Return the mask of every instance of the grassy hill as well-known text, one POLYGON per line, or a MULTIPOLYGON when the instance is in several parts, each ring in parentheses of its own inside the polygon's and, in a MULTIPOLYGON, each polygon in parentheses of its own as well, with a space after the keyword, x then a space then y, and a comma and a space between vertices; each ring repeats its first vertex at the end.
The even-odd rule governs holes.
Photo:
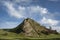
POLYGON ((0 29, 0 39, 2 40, 6 39, 13 40, 19 39, 18 40, 22 39, 20 40, 33 40, 31 39, 36 40, 34 39, 39 40, 47 39, 45 40, 49 39, 53 40, 52 39, 56 40, 54 39, 60 39, 60 34, 55 30, 47 29, 45 26, 41 25, 32 19, 28 18, 24 20, 23 21, 23 22, 16 27, 12 29, 0 29))

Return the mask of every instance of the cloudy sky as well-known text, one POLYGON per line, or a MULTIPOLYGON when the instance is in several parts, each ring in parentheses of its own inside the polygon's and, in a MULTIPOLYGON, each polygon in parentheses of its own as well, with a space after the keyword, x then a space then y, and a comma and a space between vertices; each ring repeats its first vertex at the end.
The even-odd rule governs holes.
POLYGON ((48 28, 50 25, 52 28, 53 29, 57 29, 55 30, 60 31, 60 0, 0 0, 0 28, 13 28, 20 24, 25 18, 29 18, 33 19, 42 25, 46 26, 48 28))

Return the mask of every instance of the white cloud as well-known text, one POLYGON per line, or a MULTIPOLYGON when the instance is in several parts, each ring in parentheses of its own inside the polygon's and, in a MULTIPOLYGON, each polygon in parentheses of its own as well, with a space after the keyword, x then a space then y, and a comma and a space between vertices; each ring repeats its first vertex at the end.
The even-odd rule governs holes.
POLYGON ((52 30, 58 30, 56 31, 60 32, 60 27, 58 25, 59 21, 51 19, 49 19, 45 17, 43 17, 40 22, 41 24, 46 26, 46 28, 50 28, 48 27, 51 26, 52 30))
MULTIPOLYGON (((60 26, 55 26, 57 27, 53 26, 55 27, 51 27, 52 30, 58 30, 56 31, 60 33, 60 26)), ((50 27, 45 27, 49 29, 50 27)))
MULTIPOLYGON (((58 24, 58 21, 57 20, 53 20, 53 19, 48 19, 44 17, 44 14, 48 14, 48 13, 51 13, 47 10, 47 8, 44 8, 38 5, 38 6, 28 6, 28 7, 20 6, 24 4, 26 5, 29 4, 29 2, 31 2, 31 0, 12 0, 13 2, 9 2, 9 0, 5 1, 3 0, 4 1, 4 4, 7 7, 7 10, 9 15, 16 18, 27 18, 27 17, 33 18, 31 17, 31 14, 32 16, 35 16, 35 14, 34 13, 36 13, 39 14, 41 16, 42 13, 43 19, 40 21, 42 24, 46 24, 51 26, 51 25, 57 25, 58 24), (17 8, 13 7, 16 6, 16 3, 20 3, 21 5, 18 6, 17 8), (22 4, 21 4, 22 1, 22 4), (23 2, 25 2, 23 3, 23 2)), ((9 23, 10 23, 11 26, 13 26, 11 25, 12 24, 12 22, 11 23, 9 22, 4 23, 9 26, 9 23)), ((49 0, 49 1, 58 1, 58 0, 49 0)), ((49 14, 51 18, 54 14, 52 16, 49 14)), ((47 15, 48 18, 50 17, 47 15)), ((13 23, 13 25, 16 25, 13 23)), ((46 16, 46 15, 45 15, 46 16)), ((54 28, 55 29, 55 28, 54 28)), ((58 28, 57 29, 58 29, 58 28)))
POLYGON ((48 19, 44 17, 43 18, 41 21, 42 24, 46 24, 50 26, 53 25, 51 26, 56 25, 58 24, 58 21, 57 20, 49 19, 48 19))
POLYGON ((19 11, 14 8, 12 3, 6 2, 5 1, 5 6, 9 9, 7 10, 9 15, 12 16, 16 17, 17 18, 23 18, 24 17, 19 11))
POLYGON ((9 2, 5 2, 4 4, 7 8, 8 14, 11 16, 18 18, 26 18, 30 16, 31 17, 30 15, 33 15, 34 17, 33 13, 41 13, 38 15, 43 14, 47 14, 48 12, 49 11, 45 8, 38 6, 32 6, 26 7, 22 6, 18 6, 18 8, 15 8, 14 5, 16 4, 9 2))
POLYGON ((44 14, 48 13, 48 10, 45 8, 38 6, 34 6, 30 7, 32 12, 36 12, 34 13, 38 12, 37 13, 39 12, 40 14, 44 14))
MULTIPOLYGON (((43 19, 40 21, 43 23, 53 25, 55 25, 59 22, 58 21, 50 19, 45 18, 44 15, 44 14, 48 14, 50 12, 46 9, 48 8, 44 8, 40 6, 30 6, 26 7, 22 6, 21 5, 16 8, 14 7, 15 5, 15 3, 7 2, 5 2, 5 5, 8 9, 9 15, 17 18, 25 18, 29 17, 32 18, 31 15, 35 16, 34 13, 36 13, 40 15, 40 17, 42 13, 43 19)), ((21 1, 28 1, 26 0, 20 0, 21 1)), ((20 1, 18 0, 16 0, 16 1, 20 1)))
POLYGON ((53 30, 57 30, 60 34, 60 27, 58 26, 56 27, 52 27, 53 30))

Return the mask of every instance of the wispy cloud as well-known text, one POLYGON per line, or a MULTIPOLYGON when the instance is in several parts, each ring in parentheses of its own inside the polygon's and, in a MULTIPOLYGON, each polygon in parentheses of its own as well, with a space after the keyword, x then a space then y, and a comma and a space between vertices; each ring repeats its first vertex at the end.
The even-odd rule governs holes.
POLYGON ((58 25, 60 21, 51 19, 45 18, 47 17, 43 17, 40 21, 41 24, 45 26, 47 27, 45 28, 49 28, 51 25, 52 30, 58 30, 56 31, 60 32, 60 26, 58 26, 58 25))
POLYGON ((46 17, 43 17, 41 21, 42 24, 46 24, 51 26, 56 25, 60 22, 59 21, 51 19, 47 19, 46 17))
POLYGON ((19 23, 18 22, 6 21, 1 23, 0 24, 0 28, 12 28, 16 27, 19 23))
POLYGON ((17 18, 23 18, 22 14, 17 10, 15 9, 12 3, 6 2, 5 3, 5 4, 8 10, 7 10, 9 15, 17 18))
POLYGON ((25 18, 29 17, 33 18, 29 15, 31 15, 35 16, 32 14, 37 13, 39 13, 41 15, 42 14, 43 15, 48 13, 48 10, 45 8, 38 6, 32 6, 26 7, 22 6, 18 6, 18 8, 16 8, 14 7, 14 3, 9 2, 5 2, 4 4, 7 8, 8 14, 11 16, 18 18, 25 18), (28 13, 28 17, 27 15, 28 13))
POLYGON ((57 30, 60 34, 60 26, 56 26, 58 27, 52 27, 53 30, 57 30))
MULTIPOLYGON (((53 26, 55 27, 51 27, 52 30, 58 30, 56 31, 60 33, 60 26, 53 26)), ((49 29, 50 27, 45 27, 49 29)))
POLYGON ((47 14, 48 12, 48 10, 47 9, 40 6, 32 6, 31 8, 30 6, 31 12, 39 13, 38 12, 41 14, 47 14))
MULTIPOLYGON (((7 0, 5 1, 3 0, 3 3, 4 5, 7 8, 7 11, 10 17, 14 17, 20 19, 20 18, 27 18, 27 17, 32 18, 32 19, 37 18, 36 20, 38 19, 41 24, 46 24, 50 26, 52 25, 57 25, 60 22, 59 21, 52 18, 55 18, 56 16, 58 16, 58 15, 60 16, 59 14, 56 13, 56 14, 55 13, 52 13, 50 11, 49 12, 47 8, 44 8, 44 7, 40 6, 40 4, 37 3, 37 2, 40 2, 37 0, 37 1, 33 1, 33 0, 7 0), (41 17, 38 17, 38 16, 42 16, 42 19, 40 19, 41 17), (31 3, 33 2, 34 5, 30 4, 31 3), (38 5, 34 4, 37 3, 38 5), (30 5, 28 6, 28 5, 30 5), (57 14, 57 15, 56 14, 57 14), (37 17, 38 17, 38 18, 37 17)), ((49 1, 59 1, 59 0, 49 0, 49 1)), ((8 23, 5 22, 6 26, 8 23)), ((13 22, 12 23, 14 24, 13 22)), ((9 22, 10 23, 10 22, 9 22)))

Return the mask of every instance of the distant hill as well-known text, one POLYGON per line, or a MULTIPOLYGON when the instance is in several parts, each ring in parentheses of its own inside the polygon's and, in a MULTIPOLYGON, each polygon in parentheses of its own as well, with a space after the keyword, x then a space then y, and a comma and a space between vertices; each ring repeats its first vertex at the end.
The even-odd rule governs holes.
POLYGON ((29 18, 25 19, 24 18, 23 22, 16 27, 12 29, 3 29, 9 32, 13 32, 18 34, 22 33, 22 35, 27 36, 31 36, 38 37, 42 34, 46 35, 53 34, 57 34, 59 33, 55 30, 47 29, 45 26, 41 25, 32 19, 29 18))

